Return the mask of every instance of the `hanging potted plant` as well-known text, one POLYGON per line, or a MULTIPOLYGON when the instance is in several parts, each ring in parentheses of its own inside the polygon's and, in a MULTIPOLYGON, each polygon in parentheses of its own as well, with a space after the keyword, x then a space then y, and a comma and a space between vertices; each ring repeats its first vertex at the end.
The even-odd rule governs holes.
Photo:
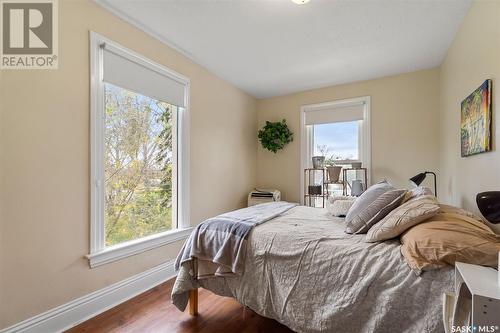
POLYGON ((275 153, 279 150, 283 149, 285 145, 293 141, 293 134, 288 127, 284 118, 281 122, 272 122, 266 121, 265 125, 258 133, 258 137, 261 143, 262 147, 266 149, 275 153))

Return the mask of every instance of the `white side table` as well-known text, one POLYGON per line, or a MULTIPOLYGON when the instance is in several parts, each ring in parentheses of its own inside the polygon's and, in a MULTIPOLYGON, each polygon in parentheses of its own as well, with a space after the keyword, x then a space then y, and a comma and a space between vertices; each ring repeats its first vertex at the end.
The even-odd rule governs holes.
POLYGON ((500 331, 500 286, 498 280, 498 271, 492 268, 458 262, 455 263, 455 294, 445 294, 443 308, 443 320, 446 332, 453 332, 452 326, 458 326, 470 326, 473 332, 496 332, 500 331))

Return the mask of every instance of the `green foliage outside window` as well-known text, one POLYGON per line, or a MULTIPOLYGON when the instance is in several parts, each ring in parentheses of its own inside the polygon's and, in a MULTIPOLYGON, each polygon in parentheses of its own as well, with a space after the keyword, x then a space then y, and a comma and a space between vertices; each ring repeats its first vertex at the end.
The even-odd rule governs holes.
POLYGON ((105 242, 109 246, 172 229, 172 164, 173 160, 172 141, 172 122, 173 112, 177 112, 176 106, 105 83, 106 124, 105 131, 105 242))

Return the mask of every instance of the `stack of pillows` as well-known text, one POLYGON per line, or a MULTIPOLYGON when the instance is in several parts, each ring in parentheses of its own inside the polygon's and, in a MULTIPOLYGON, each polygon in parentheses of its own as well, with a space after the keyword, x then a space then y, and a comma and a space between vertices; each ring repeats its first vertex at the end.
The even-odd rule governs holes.
POLYGON ((419 274, 424 270, 442 267, 448 264, 452 265, 457 261, 495 267, 500 249, 500 235, 495 234, 480 218, 471 213, 459 208, 439 204, 436 198, 428 188, 420 187, 411 190, 397 189, 384 180, 370 187, 352 204, 345 217, 346 233, 353 234, 366 234, 366 242, 377 242, 395 238, 399 236, 402 244, 402 253, 410 267, 419 274))

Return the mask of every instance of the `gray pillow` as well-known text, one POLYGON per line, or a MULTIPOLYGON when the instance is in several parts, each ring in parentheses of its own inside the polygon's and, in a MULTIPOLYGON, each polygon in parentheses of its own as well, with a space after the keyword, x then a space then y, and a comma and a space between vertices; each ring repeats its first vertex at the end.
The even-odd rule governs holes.
POLYGON ((371 204, 377 198, 384 193, 390 190, 396 189, 385 180, 382 181, 377 183, 368 188, 361 196, 356 199, 354 203, 349 210, 344 221, 348 223, 363 210, 371 204))
POLYGON ((403 189, 397 189, 393 190, 390 190, 384 193, 377 198, 369 205, 355 216, 346 226, 346 232, 359 234, 368 232, 369 229, 402 203, 407 191, 403 189))

